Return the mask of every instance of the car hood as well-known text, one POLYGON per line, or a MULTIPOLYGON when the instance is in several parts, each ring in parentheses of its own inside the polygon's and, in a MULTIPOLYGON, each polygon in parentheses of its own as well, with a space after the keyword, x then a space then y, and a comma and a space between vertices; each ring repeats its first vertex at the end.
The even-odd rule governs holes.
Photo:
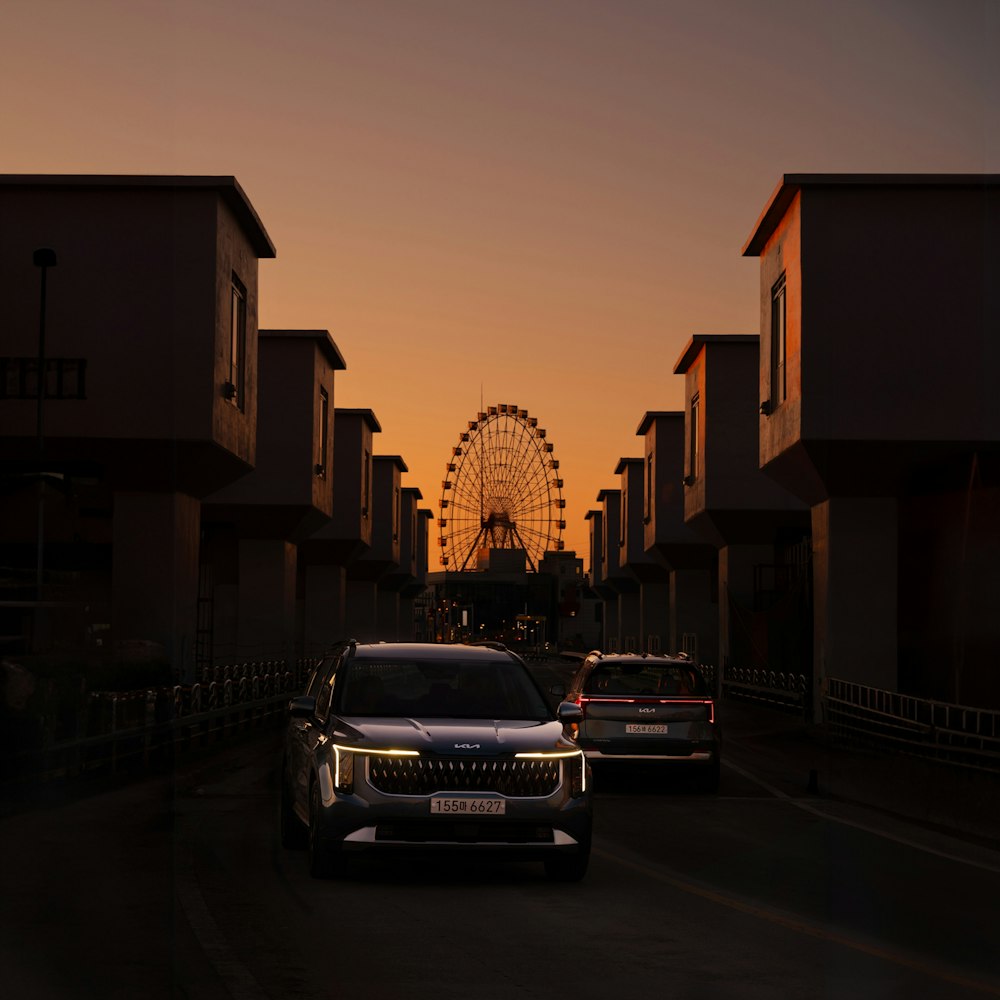
MULTIPOLYGON (((409 750, 451 756, 458 754, 478 756, 575 749, 575 744, 564 736, 562 723, 554 720, 494 720, 346 717, 342 719, 348 730, 357 733, 348 742, 363 747, 409 750)), ((333 737, 336 741, 340 735, 335 732, 333 737)))

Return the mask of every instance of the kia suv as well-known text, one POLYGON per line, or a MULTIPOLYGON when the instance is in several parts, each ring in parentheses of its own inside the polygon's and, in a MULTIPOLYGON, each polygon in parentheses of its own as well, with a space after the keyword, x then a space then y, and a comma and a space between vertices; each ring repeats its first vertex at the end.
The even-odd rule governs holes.
POLYGON ((553 709, 522 659, 498 644, 448 645, 409 643, 351 643, 341 645, 319 663, 302 695, 291 700, 281 775, 281 836, 284 846, 307 848, 310 873, 317 877, 335 876, 354 853, 454 852, 487 853, 513 860, 541 860, 550 879, 569 882, 584 877, 590 854, 592 818, 589 765, 568 732, 570 726, 583 720, 579 706, 564 702, 553 709))
POLYGON ((721 731, 716 715, 716 704, 698 667, 686 657, 644 654, 605 654, 595 651, 585 658, 570 684, 566 698, 579 706, 584 718, 571 729, 588 760, 601 766, 647 763, 686 768, 696 775, 705 791, 717 791, 720 775, 721 731))

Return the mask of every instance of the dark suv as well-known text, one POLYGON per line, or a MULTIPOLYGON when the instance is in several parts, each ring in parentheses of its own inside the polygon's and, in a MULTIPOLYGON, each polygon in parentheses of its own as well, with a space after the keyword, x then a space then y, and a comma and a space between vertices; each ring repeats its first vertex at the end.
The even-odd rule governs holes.
POLYGON ((590 761, 604 765, 644 762, 676 766, 685 765, 695 772, 705 790, 716 791, 720 776, 721 733, 712 696, 698 667, 686 657, 644 654, 603 654, 595 651, 586 657, 572 680, 567 698, 580 706, 584 719, 574 728, 577 741, 590 761))
POLYGON ((590 854, 592 816, 589 766, 566 729, 583 718, 578 706, 563 702, 555 712, 521 658, 501 646, 346 642, 317 666, 303 695, 292 700, 281 774, 281 833, 284 846, 307 846, 310 871, 317 878, 337 874, 350 852, 462 851, 495 853, 512 860, 543 860, 548 877, 563 881, 578 880, 585 874, 590 854))

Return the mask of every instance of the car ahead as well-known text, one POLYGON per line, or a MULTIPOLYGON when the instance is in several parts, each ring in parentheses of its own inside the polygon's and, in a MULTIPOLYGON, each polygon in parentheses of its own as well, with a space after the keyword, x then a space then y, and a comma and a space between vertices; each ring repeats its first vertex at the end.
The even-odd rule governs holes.
POLYGON ((572 730, 587 759, 600 766, 645 763, 689 766, 698 776, 701 786, 708 791, 717 791, 720 774, 721 729, 717 719, 715 702, 698 667, 685 656, 641 654, 604 654, 595 651, 586 657, 573 677, 566 698, 579 706, 584 717, 572 730))
POLYGON ((578 706, 566 702, 553 709, 522 659, 498 644, 452 645, 409 643, 359 643, 351 641, 324 657, 310 678, 304 694, 291 700, 281 776, 281 833, 283 845, 307 847, 310 872, 318 878, 339 874, 352 852, 482 852, 513 860, 541 860, 550 879, 570 882, 584 877, 590 854, 592 818, 589 765, 567 730, 583 716, 578 706))

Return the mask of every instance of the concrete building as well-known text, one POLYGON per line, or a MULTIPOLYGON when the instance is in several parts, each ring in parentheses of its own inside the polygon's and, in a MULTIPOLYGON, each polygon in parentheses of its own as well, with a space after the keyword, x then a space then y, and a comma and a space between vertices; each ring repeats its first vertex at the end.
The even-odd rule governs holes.
POLYGON ((416 537, 417 546, 416 557, 417 570, 414 582, 406 587, 401 594, 402 609, 401 614, 405 617, 409 613, 409 619, 413 624, 413 637, 415 641, 434 641, 434 608, 435 600, 433 591, 429 584, 429 561, 430 551, 429 532, 434 516, 431 510, 418 507, 417 514, 416 537))
POLYGON ((400 495, 399 530, 399 562, 378 581, 379 619, 379 637, 387 641, 410 641, 414 640, 413 599, 426 587, 426 519, 420 517, 419 506, 422 495, 417 487, 402 487, 400 495), (419 533, 422 528, 425 534, 423 546, 424 560, 422 567, 419 562, 420 541, 419 533))
POLYGON ((670 568, 664 564, 655 547, 647 548, 645 534, 651 517, 650 508, 651 491, 646 478, 646 458, 621 458, 615 471, 621 478, 621 521, 619 562, 622 568, 638 583, 634 591, 619 589, 619 612, 624 620, 637 620, 635 650, 655 653, 672 651, 670 604, 670 568), (637 609, 631 606, 637 601, 637 609))
POLYGON ((334 412, 332 513, 329 521, 298 545, 298 557, 303 605, 303 651, 306 656, 318 655, 340 639, 352 637, 346 618, 347 598, 347 568, 372 546, 374 517, 373 502, 373 437, 382 429, 372 409, 336 408, 334 412))
MULTIPOLYGON (((621 489, 599 491, 597 500, 601 505, 602 558, 598 591, 605 603, 604 624, 605 652, 640 652, 640 595, 638 579, 622 562, 626 549, 623 527, 623 499, 621 489)), ((621 464, 615 470, 621 475, 621 464)))
POLYGON ((421 622, 417 621, 417 601, 427 588, 428 559, 428 538, 429 522, 433 515, 431 511, 419 506, 423 494, 417 487, 404 487, 402 491, 403 502, 401 526, 402 535, 401 540, 401 579, 399 587, 399 637, 403 640, 414 640, 427 638, 424 627, 426 620, 425 604, 421 606, 421 622))
POLYGON ((202 543, 199 615, 199 663, 230 662, 251 659, 292 659, 300 647, 297 607, 297 545, 329 520, 333 510, 334 373, 347 367, 338 348, 327 330, 261 330, 259 337, 257 458, 255 468, 237 481, 206 498, 202 506, 202 543))
MULTIPOLYGON (((589 510, 584 517, 588 522, 588 538, 590 570, 590 587, 598 601, 600 630, 594 648, 603 650, 607 648, 607 638, 609 634, 617 635, 617 604, 614 605, 614 614, 609 616, 611 608, 610 599, 614 592, 604 583, 603 572, 604 557, 603 508, 589 510)), ((602 499, 600 494, 597 499, 600 503, 602 499)))
POLYGON ((401 475, 409 470, 399 455, 374 456, 372 464, 372 530, 370 547, 347 565, 346 626, 350 636, 361 641, 375 641, 395 635, 397 631, 399 592, 391 586, 379 586, 383 579, 399 571, 401 556, 401 475))
POLYGON ((636 433, 644 439, 643 540, 645 551, 659 560, 669 569, 669 637, 664 645, 668 652, 685 651, 701 662, 718 666, 718 602, 715 549, 684 521, 685 437, 685 414, 679 411, 651 411, 644 414, 636 433))
POLYGON ((685 446, 683 504, 684 521, 718 550, 719 666, 753 667, 812 677, 811 566, 809 559, 809 511, 807 506, 759 470, 758 409, 759 335, 748 335, 695 335, 687 344, 673 371, 685 378, 685 446))
POLYGON ((1000 642, 1000 531, 1000 396, 996 384, 1000 361, 1000 287, 997 282, 1000 238, 1000 175, 806 175, 784 175, 744 245, 743 255, 760 257, 760 464, 767 474, 811 507, 815 602, 814 663, 817 679, 832 677, 973 705, 996 705, 1000 692, 996 663, 1000 642))
POLYGON ((9 578, 38 581, 32 596, 82 609, 76 619, 8 614, 2 632, 41 650, 61 641, 79 646, 83 639, 120 648, 134 642, 155 646, 182 677, 192 675, 195 658, 201 500, 251 471, 257 459, 257 261, 275 256, 275 249, 245 193, 233 177, 10 175, 0 177, 0 295, 4 305, 0 455, 5 482, 0 523, 9 578), (39 355, 43 356, 45 393, 39 395, 39 355), (37 501, 36 482, 44 472, 45 490, 37 501))
POLYGON ((570 649, 586 652, 599 647, 601 639, 601 615, 597 614, 601 603, 591 589, 583 571, 583 559, 578 557, 574 551, 549 551, 544 554, 539 566, 539 573, 553 577, 555 581, 555 598, 551 614, 555 621, 555 640, 560 649, 570 649))

